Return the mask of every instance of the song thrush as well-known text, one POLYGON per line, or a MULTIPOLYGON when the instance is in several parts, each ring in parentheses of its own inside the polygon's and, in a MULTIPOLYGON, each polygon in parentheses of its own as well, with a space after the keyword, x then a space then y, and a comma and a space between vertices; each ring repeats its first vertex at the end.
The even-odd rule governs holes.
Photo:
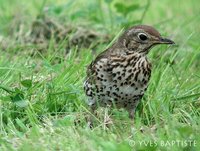
POLYGON ((150 49, 154 46, 160 44, 175 44, 172 40, 166 38, 162 38, 160 34, 157 30, 150 26, 144 25, 139 25, 130 28, 124 32, 112 46, 101 53, 97 56, 95 60, 91 62, 87 69, 87 76, 86 80, 84 84, 84 88, 85 92, 88 97, 88 104, 93 111, 99 106, 110 106, 108 107, 114 106, 118 108, 125 108, 129 113, 129 118, 134 118, 134 113, 137 106, 147 88, 148 84, 151 74, 151 63, 147 60, 147 55, 150 49))

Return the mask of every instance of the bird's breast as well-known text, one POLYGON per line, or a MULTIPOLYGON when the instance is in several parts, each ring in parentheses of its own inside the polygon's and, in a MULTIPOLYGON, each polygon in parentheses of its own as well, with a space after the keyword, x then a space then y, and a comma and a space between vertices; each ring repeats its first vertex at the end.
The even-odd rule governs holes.
POLYGON ((109 59, 102 59, 97 62, 94 67, 95 71, 94 78, 93 82, 91 81, 94 85, 95 90, 96 89, 93 93, 96 94, 98 99, 104 102, 107 102, 111 100, 119 100, 123 102, 124 101, 128 100, 132 101, 142 97, 147 87, 150 76, 151 70, 150 64, 149 63, 145 57, 136 55, 131 55, 133 56, 125 57, 119 57, 115 56, 109 59))
POLYGON ((137 58, 132 57, 132 59, 128 58, 123 62, 119 63, 118 64, 113 62, 114 65, 112 71, 112 81, 109 82, 113 84, 113 85, 119 87, 120 91, 124 93, 128 93, 133 94, 133 92, 138 94, 139 93, 143 93, 145 90, 147 86, 150 76, 151 71, 149 63, 146 59, 146 58, 141 57, 137 58))

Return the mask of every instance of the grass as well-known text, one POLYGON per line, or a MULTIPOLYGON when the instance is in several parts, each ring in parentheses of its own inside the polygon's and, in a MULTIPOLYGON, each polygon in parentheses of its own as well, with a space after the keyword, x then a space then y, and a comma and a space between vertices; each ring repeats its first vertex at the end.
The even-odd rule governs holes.
POLYGON ((199 11, 199 1, 195 0, 184 2, 178 0, 152 1, 128 1, 125 3, 118 0, 102 0, 89 1, 81 0, 74 2, 71 0, 66 1, 62 0, 56 1, 51 0, 35 1, 0 0, 0 92, 0 150, 4 151, 11 150, 79 150, 152 150, 183 150, 188 151, 200 150, 199 124, 200 118, 200 63, 199 26, 200 22, 199 11), (95 124, 93 129, 88 129, 85 117, 90 114, 85 103, 86 98, 83 91, 83 83, 86 72, 86 66, 90 63, 94 56, 106 48, 115 36, 119 34, 122 29, 132 25, 141 23, 155 26, 163 35, 170 37, 178 44, 172 47, 160 46, 152 49, 148 56, 153 64, 153 69, 152 76, 149 87, 142 101, 137 109, 134 130, 130 125, 130 121, 126 112, 122 111, 113 110, 111 116, 111 111, 103 110, 99 110, 99 116, 95 118, 95 124), (29 44, 23 41, 25 35, 31 30, 31 25, 38 15, 44 15, 44 9, 47 16, 54 19, 61 24, 67 24, 73 27, 82 26, 89 30, 92 29, 100 33, 104 33, 109 37, 107 42, 99 43, 95 52, 92 51, 91 47, 82 47, 72 46, 66 52, 66 47, 73 33, 58 43, 53 35, 49 40, 47 47, 40 49, 41 46, 33 43, 29 44), (105 116, 110 115, 114 123, 105 128, 105 116))

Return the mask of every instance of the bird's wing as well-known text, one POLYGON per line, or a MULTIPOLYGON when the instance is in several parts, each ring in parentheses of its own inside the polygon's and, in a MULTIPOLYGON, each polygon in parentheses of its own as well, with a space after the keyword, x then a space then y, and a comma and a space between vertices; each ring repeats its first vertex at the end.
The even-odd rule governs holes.
POLYGON ((91 62, 89 66, 87 68, 87 76, 89 77, 94 75, 95 73, 96 72, 97 72, 96 66, 100 61, 104 69, 110 68, 109 67, 109 56, 107 54, 107 50, 106 50, 104 51, 97 56, 95 60, 91 62))
POLYGON ((91 77, 97 77, 97 74, 99 74, 99 76, 103 75, 104 79, 107 79, 109 83, 109 80, 113 80, 113 69, 114 69, 121 65, 125 59, 122 55, 108 55, 103 53, 100 55, 88 66, 87 71, 87 76, 91 78, 92 80, 93 78, 91 77), (100 69, 99 66, 102 66, 100 69))

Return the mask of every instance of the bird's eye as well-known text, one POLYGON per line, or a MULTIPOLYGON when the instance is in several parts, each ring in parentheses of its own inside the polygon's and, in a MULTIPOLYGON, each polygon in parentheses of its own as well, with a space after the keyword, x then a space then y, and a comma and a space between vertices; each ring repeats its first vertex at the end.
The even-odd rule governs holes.
POLYGON ((139 39, 143 41, 147 40, 148 39, 147 35, 143 33, 139 33, 138 36, 139 39))

